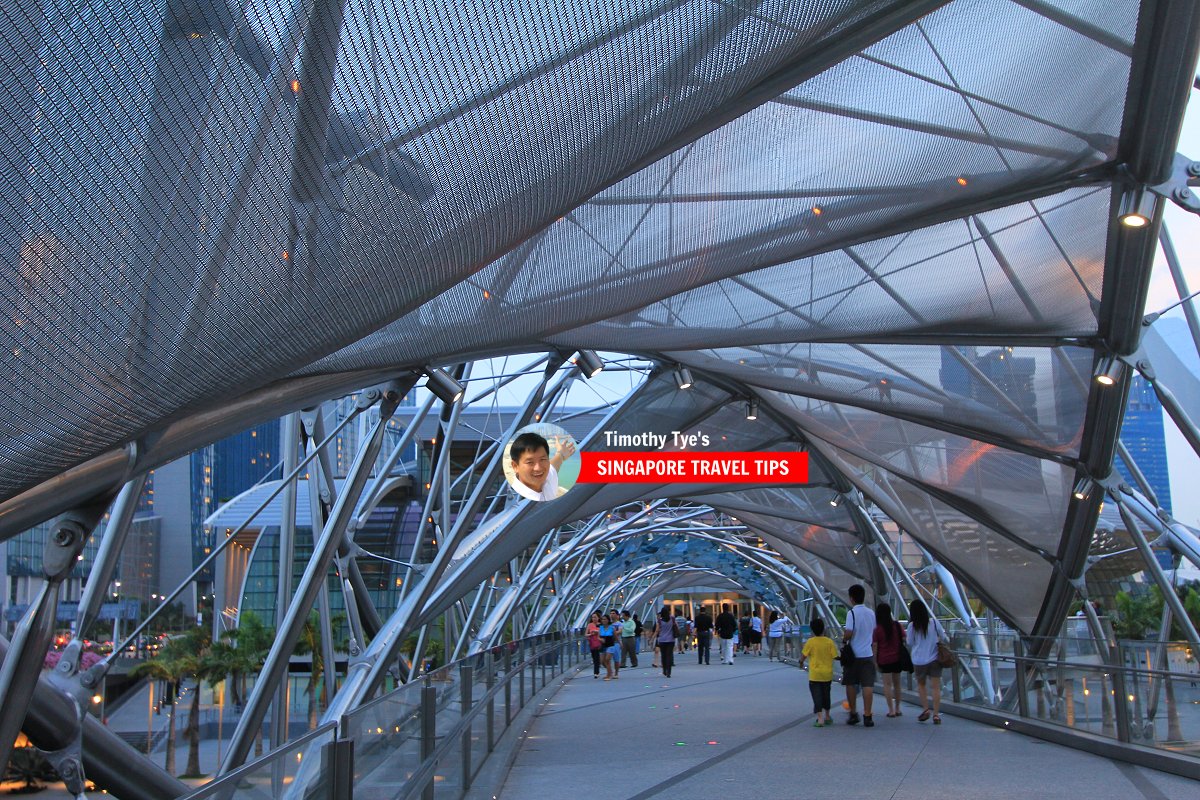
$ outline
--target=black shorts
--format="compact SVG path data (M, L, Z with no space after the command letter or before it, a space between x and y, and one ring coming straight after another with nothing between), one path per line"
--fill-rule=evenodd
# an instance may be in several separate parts
M762 642L763 636L761 632L751 630L749 633L749 644L761 644Z
M901 661L897 660L897 661L885 664L882 663L878 665L878 671L883 674L897 674L902 672Z
M873 687L876 677L876 671L873 657L864 658L856 658L853 664L843 668L842 685L849 686Z

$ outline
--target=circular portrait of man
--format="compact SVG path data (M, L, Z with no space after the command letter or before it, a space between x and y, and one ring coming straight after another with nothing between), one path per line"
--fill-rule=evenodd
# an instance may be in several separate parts
M523 427L507 445L504 466L505 476L513 490L522 497L534 501L547 501L557 499L570 489L578 475L579 461L576 444L572 436L562 428L551 424L542 423Z

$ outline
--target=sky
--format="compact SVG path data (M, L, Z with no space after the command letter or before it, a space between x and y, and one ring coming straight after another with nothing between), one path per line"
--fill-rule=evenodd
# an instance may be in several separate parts
M1172 421L1164 415L1172 500L1174 516L1185 524L1200 528L1200 492L1195 491L1200 477L1200 459L1185 441ZM1182 210L1168 202L1164 223L1170 234L1181 263L1190 292L1200 289L1200 217ZM1147 305L1147 312L1163 308L1178 300L1177 292L1160 250L1152 276ZM1200 158L1200 91L1193 90L1191 102L1177 151L1196 160ZM1183 318L1182 308L1176 308L1165 316Z

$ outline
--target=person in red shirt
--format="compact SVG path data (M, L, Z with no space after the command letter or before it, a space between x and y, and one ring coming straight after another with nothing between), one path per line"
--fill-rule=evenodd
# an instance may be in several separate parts
M900 701L900 675L902 668L901 648L904 647L905 634L899 623L894 620L890 606L884 602L876 606L876 626L873 633L872 644L878 669L882 678L884 693L888 709L886 716L891 718L901 716Z

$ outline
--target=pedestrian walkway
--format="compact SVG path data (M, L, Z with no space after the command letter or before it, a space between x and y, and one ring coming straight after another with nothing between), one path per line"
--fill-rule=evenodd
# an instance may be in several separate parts
M845 726L841 687L834 687L835 726L814 729L805 673L792 666L741 655L734 665L697 666L691 653L680 657L670 680L651 668L622 670L618 681L593 680L589 669L567 683L534 720L500 795L500 800L557 799L621 800L784 800L810 798L922 800L1038 797L1098 800L1160 800L1198 797L1197 783L947 715L942 726L916 722L918 709L906 705L903 717L887 720L882 697L878 698L874 729Z

